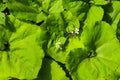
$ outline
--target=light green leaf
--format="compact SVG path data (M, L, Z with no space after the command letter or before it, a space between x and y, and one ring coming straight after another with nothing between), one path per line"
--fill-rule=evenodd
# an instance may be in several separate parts
M83 43L84 47L74 49L68 56L68 63L66 65L70 71L72 76L73 80L106 80L104 79L112 80L116 80L118 77L116 72L117 70L117 68L120 64L119 62L120 58L119 59L120 53L120 47L119 42L116 37L114 29L108 24L104 22L99 22L101 23L98 23L94 26L90 27L88 26L84 27L83 32L81 36L81 42ZM79 66L74 66L77 65ZM105 36L106 35L108 36Z
M81 1L72 1L66 0L68 1L64 1L63 4L66 11L70 11L74 16L78 17L79 16L80 18L80 15L82 18L83 18L88 10L89 9L89 5L85 2ZM81 15L81 14L85 14L83 15L82 16Z
M112 4L113 11L110 13L109 14L112 19L112 21L114 21L119 13L120 13L120 7L119 9L120 3L119 1L113 1Z
M37 5L37 3L30 1L26 1L25 3L20 1L11 1L13 2L8 2L7 5L11 13L12 14L17 18L23 20L28 20L33 21L37 23L41 22L41 21L45 20L47 15L43 12L42 11L41 7Z
M64 10L62 4L62 0L57 0L52 3L50 4L52 5L50 9L49 10L50 13L59 13L63 11Z
M85 21L85 25L89 25L93 26L97 21L101 21L103 17L104 13L103 9L101 7L97 6L95 6L93 5L89 10L87 14L87 17Z
M0 74L3 74L3 79L4 77L6 78L11 77L21 79L32 79L36 78L39 71L41 67L42 63L42 58L44 57L44 53L42 49L38 44L38 42L39 42L37 38L41 38L41 33L43 36L42 30L43 29L38 26L22 22L18 20L11 15L9 16L10 20L11 21L8 21L12 23L14 28L15 28L15 32L12 33L8 41L8 45L10 45L6 47L7 49L7 50L5 49L4 51L0 51L1 61L0 59L1 67Z
M106 5L104 8L105 12L106 12L104 17L104 21L105 20L110 24L111 24L113 28L116 32L116 34L118 38L119 39L120 39L119 36L120 35L119 30L120 14L120 7L119 9L120 5L120 2L118 1L112 1L112 4L110 5ZM108 11L106 10L111 9ZM109 17L106 17L107 16Z
M57 61L59 61L63 63L66 63L66 60L71 50L73 50L77 48L84 48L84 46L80 40L79 37L72 37L74 38L70 38L69 40L66 40L64 44L61 43L63 42L58 40L61 38L57 38L57 41L53 41L55 42L51 41L51 45L49 42L50 46L48 48L48 54ZM59 41L60 44L58 44Z
M54 61L49 59L44 59L43 62L43 64L38 76L38 79L36 80L69 80L66 76L65 72L64 71L60 66L61 65L57 65L59 64Z
M117 25L120 19L120 10L119 5L120 7L120 2L116 1L114 1L113 3L112 1L113 12L109 14L112 19L113 23L112 21L112 27L116 30L117 29Z
M112 1L111 4L106 5L103 7L105 12L104 19L106 21L110 24L111 24L114 29L117 30L117 25L120 19L120 7L119 9L120 5L120 2L118 1Z

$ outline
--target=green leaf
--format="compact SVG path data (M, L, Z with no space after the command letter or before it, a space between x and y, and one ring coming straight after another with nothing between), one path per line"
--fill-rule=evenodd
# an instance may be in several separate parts
M85 21L85 25L89 25L93 26L97 21L101 21L103 17L104 13L103 9L101 7L97 6L95 6L93 5L89 10L87 14L87 17Z
M120 3L119 1L113 1L112 4L113 11L110 13L109 14L112 19L112 21L114 21L120 12L120 7L119 9Z
M64 71L60 66L61 65L57 65L59 64L54 61L49 59L44 59L43 62L43 64L38 76L38 79L36 80L70 80L64 75L66 75Z
M58 13L63 11L64 10L62 4L62 0L57 0L52 3L50 4L52 5L50 9L49 10L50 13Z
M66 11L70 11L73 15L77 17L80 16L81 16L81 13L83 17L84 16L88 10L89 9L89 5L86 3L82 1L72 1L66 0L68 1L64 1L63 3L65 10Z
M20 1L9 1L7 4L8 7L11 13L17 18L23 20L28 20L33 21L37 23L41 22L41 21L45 20L47 15L43 12L42 13L41 5L40 7L37 3L36 4L34 0L33 3L31 0L29 1L25 1L25 3Z
M65 1L61 0L53 0L55 1L51 0L45 0L43 1L42 2L42 7L43 11L44 11L49 14L50 13L59 13L63 11L64 10L63 6L63 2Z
M119 5L120 7L120 2L118 1L112 1L112 4L111 5L107 5L103 7L105 11L104 20L108 22L108 23L112 25L113 28L116 32L116 34L119 40L119 34L120 36L119 29L120 15L120 10ZM108 11L108 9L109 9L109 10Z
M42 30L43 29L38 26L22 22L18 20L11 15L9 17L10 21L13 25L14 26L11 26L15 28L15 32L12 32L12 33L9 39L7 45L9 45L4 48L7 48L2 51L0 51L1 60L0 61L1 65L0 70L0 74L4 75L3 76L2 78L6 78L10 77L10 78L27 79L32 79L36 78L39 71L41 67L42 63L42 58L44 57L44 53L42 49L39 45L39 44L37 43L41 41L37 38L41 38L41 33L43 36Z
M117 75L116 70L117 72L117 68L120 64L119 62L120 58L119 59L120 53L120 47L119 42L116 37L115 32L113 28L111 28L111 26L105 22L99 22L101 23L96 23L96 25L94 26L89 27L89 26L84 27L83 32L81 35L81 42L83 43L84 47L74 49L68 56L68 63L66 64L70 71L72 76L73 80L105 80L105 79L112 80L116 80L118 76ZM74 66L77 65L79 66ZM108 36L105 36L106 35Z
M63 44L63 41L59 39L61 39L61 36L60 38L56 38L58 39L54 41L51 41L51 44L49 41L50 46L48 46L48 51L49 53L48 54L57 61L59 61L63 63L66 63L66 60L71 50L74 50L76 48L83 48L84 46L80 40L79 37L74 37L67 40L64 38L65 42Z
M120 2L118 1L112 1L111 4L109 4L103 7L105 11L104 20L108 22L110 24L111 24L114 29L117 30L117 25L120 19L120 10L119 5L120 7Z

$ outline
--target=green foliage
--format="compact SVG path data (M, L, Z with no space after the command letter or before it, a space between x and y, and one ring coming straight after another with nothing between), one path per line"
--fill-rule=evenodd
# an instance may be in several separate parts
M16 79L23 80L119 80L120 78L120 38L120 0L1 0L0 3L0 80L18 80Z
M69 80L66 76L65 78L65 73L60 66L61 65L56 64L58 63L54 61L49 59L44 59L43 62L43 64L38 76L39 76L37 80L59 80L57 79L62 80ZM47 77L46 78L46 76L47 76Z

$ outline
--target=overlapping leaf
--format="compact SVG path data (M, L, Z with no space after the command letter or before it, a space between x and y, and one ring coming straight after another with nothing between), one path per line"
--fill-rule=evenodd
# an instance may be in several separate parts
M66 9L63 13L53 13L49 15L47 20L46 23L48 28L47 28L51 36L49 41L48 44L48 48L47 53L53 58L58 61L65 63L65 60L71 49L70 50L71 44L75 45L75 48L76 47L75 43L71 42L74 41L76 42L76 41L80 43L78 44L81 44L81 42L79 42L79 38L75 36L78 35L79 35L80 31L79 33L80 24L79 22L84 20L85 18L84 16L86 15L83 13L87 12L87 10L83 10L82 4L83 5L87 7L89 6L83 2L79 1L77 2L79 3L75 2L68 2L68 5L64 6ZM73 10L75 7L76 9L73 12ZM76 14L74 13L79 12L78 14ZM69 38L69 37L74 37L70 39ZM69 4L73 4L72 6ZM73 47L72 50L74 47L74 46L71 47ZM80 12L79 11L80 9Z
M44 35L41 28L35 25L30 24L22 22L21 22L15 18L11 15L12 16L9 16L10 21L13 26L11 26L15 28L15 31L13 32L12 33L8 39L7 43L4 50L0 51L1 60L0 61L1 65L0 70L0 75L3 75L1 76L0 77L0 79L4 78L8 78L8 77L12 78L25 79L32 79L36 78L40 68L41 68L42 60L43 56L44 58L44 53L42 49L38 44L38 43L37 39L38 41L40 37L41 34ZM0 39L3 40L3 38Z
M120 2L118 1L112 1L111 4L110 4L103 6L103 7L105 11L104 20L105 20L110 24L111 24L114 29L116 30L117 29L117 25L119 21L120 17L120 10L119 5L120 7Z
M9 9L11 13L12 14L17 18L23 20L27 20L32 21L38 23L44 20L45 20L47 15L43 12L42 13L41 4L42 4L41 1L38 1L36 0L32 2L32 0L26 1L16 0L14 1L10 0L12 1L8 1L7 4L6 4Z
M100 21L102 18L102 12L101 15L100 15L93 20L93 21L95 24L91 26L92 25L85 22L85 24L88 26L84 26L83 33L82 33L80 38L82 43L83 43L84 47L73 49L69 55L67 67L69 68L72 75L73 80L102 80L106 79L111 80L116 80L118 77L116 72L119 65L119 60L120 52L119 48L120 48L119 42L116 37L115 32L113 28L111 28L111 26L105 22L101 22ZM94 9L94 8L91 8L89 12L88 11L88 16L92 15L94 15L95 14L90 14ZM89 17L87 17L86 21L87 20L91 20L91 18ZM96 22L97 21L98 21L100 22ZM94 13L93 11L92 13ZM108 36L105 36L106 35ZM78 66L75 66L76 65Z
M31 80L36 78L38 80L68 80L72 78L72 80L119 80L120 76L120 45L118 39L120 39L120 8L119 10L120 0L1 0L0 3L0 80L5 80L17 78L18 79L29 79ZM43 63L42 60L45 55L50 58L44 58ZM39 71L39 76L38 74Z

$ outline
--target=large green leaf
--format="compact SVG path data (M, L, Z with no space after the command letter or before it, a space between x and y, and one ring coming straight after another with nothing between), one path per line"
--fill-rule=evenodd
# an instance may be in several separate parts
M116 37L114 30L110 25L104 22L99 22L101 23L98 23L94 26L90 28L88 27L90 26L84 27L84 30L81 36L81 42L85 45L83 46L85 47L76 49L69 54L70 60L68 60L68 66L71 72L73 79L74 80L106 80L104 79L112 80L116 80L118 78L117 73L117 69L120 64L119 62L120 60L119 55L120 57L120 47L119 42ZM79 66L74 66L77 64ZM105 36L106 35L108 36Z
M38 43L40 40L41 36L40 36L41 34L44 35L42 30L43 29L38 26L22 22L18 20L11 15L9 17L10 20L8 21L12 23L15 30L8 39L7 43L4 50L0 51L0 58L1 56L0 61L1 64L0 69L0 79L4 78L8 78L8 77L12 78L25 79L32 79L36 78L39 71L41 67L42 63L42 58L44 57L44 53L42 49L39 45Z
M109 16L107 17L109 18L105 17L107 20L106 21L110 23L116 32L116 34L119 40L120 40L119 38L120 36L119 28L120 30L119 26L120 18L120 7L119 9L120 5L120 2L118 1L112 1L112 4L110 5L108 5L104 7L106 14L105 16ZM108 11L106 10L111 9Z

